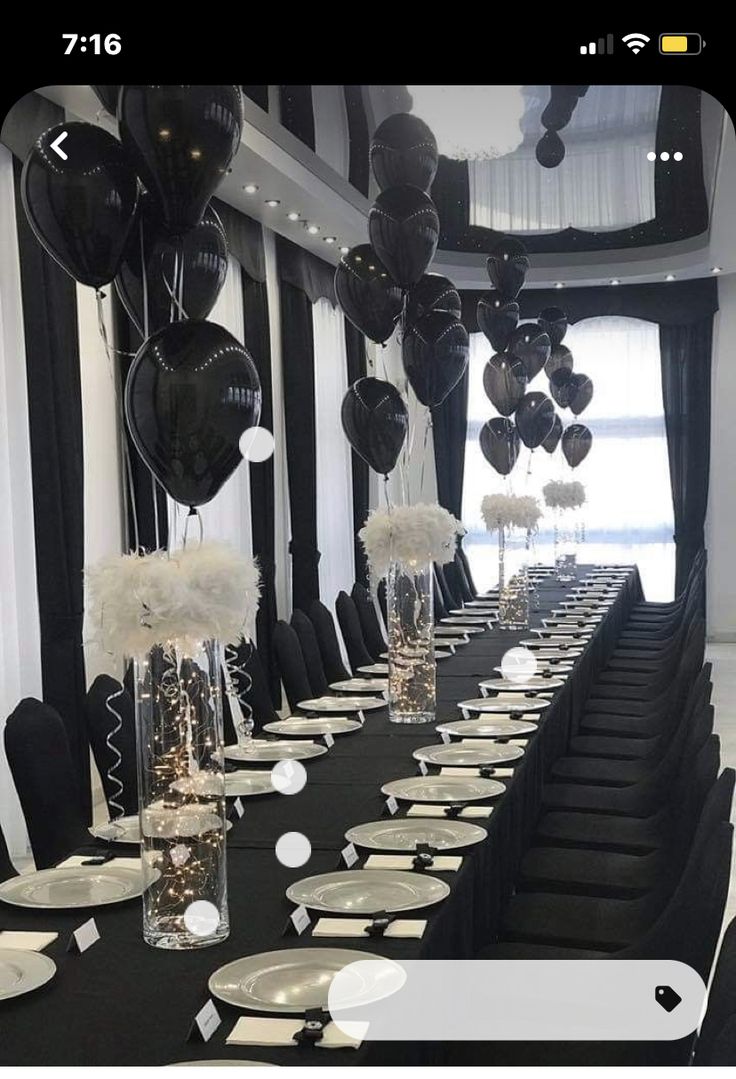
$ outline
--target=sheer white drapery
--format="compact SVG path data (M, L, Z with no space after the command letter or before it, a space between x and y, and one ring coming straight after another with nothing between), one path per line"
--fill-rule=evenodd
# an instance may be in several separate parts
M320 594L324 603L331 608L339 591L343 589L349 592L355 580L354 547L352 532L353 508L352 476L350 449L342 428L340 416L342 400L347 389L347 368L343 313L324 298L318 300L312 307L314 341L317 516L317 543L321 556L319 564Z
M12 856L22 856L28 851L25 826L5 757L1 732L7 716L24 696L42 697L39 618L36 585L35 544L24 337L14 193L12 156L5 147L0 146L0 345L0 548L0 823Z
M567 149L563 162L554 169L541 168L535 157L536 144L544 132L540 117L549 100L549 86L525 86L526 109L522 123L525 139L516 151L495 160L469 161L469 224L514 233L554 232L570 227L592 231L602 231L626 228L655 218L654 164L647 159L647 152L654 150L661 88L654 86L591 86L579 101L570 124L559 133Z
M577 421L590 427L594 444L586 460L575 471L567 467L559 447L551 456L540 447L531 454L524 446L508 484L515 494L532 494L540 498L543 485L550 479L577 479L585 485L587 501L581 515L587 537L579 557L590 562L638 563L648 599L671 599L674 585L674 525L662 396L658 329L655 324L630 318L606 317L584 320L569 328L565 343L574 355L575 370L588 375L594 383L594 399ZM477 442L481 424L497 413L483 392L482 372L492 350L481 333L471 336L468 432L463 499L463 520L469 531L465 543L479 588L496 582L495 539L487 535L480 514L480 502L484 494L505 490L505 482L484 459ZM536 541L536 559L551 563L553 547L553 516L547 510ZM549 392L548 382L543 372L533 382L529 389ZM565 426L575 421L569 410L558 410Z

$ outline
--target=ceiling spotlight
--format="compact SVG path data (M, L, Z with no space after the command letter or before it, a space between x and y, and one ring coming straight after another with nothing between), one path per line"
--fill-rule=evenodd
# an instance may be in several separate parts
M273 208L280 206L280 200L276 199L270 199L265 201L265 203L268 207Z
M306 225L308 233L312 235L316 235L319 231L319 225L311 224Z
M665 275L665 280L669 282L674 281L676 278L674 274L673 273L669 273Z
M555 283L554 287L557 289L561 289L565 287L563 282L559 282L559 281Z
M340 249L340 253L344 255L348 253L349 253L350 249L348 246L341 246Z
M610 280L610 285L615 286L621 285L620 284L620 279L616 278L614 278Z
M337 238L334 236L327 236L323 238L324 242L328 244L333 244L335 243Z
M715 274L719 274L722 270L723 269L719 266L713 266L711 269L711 273Z
M259 189L258 184L250 183L243 186L243 191L247 194L251 195L256 193Z
M300 215L297 211L292 211L287 214L287 218L291 221L296 221L300 219Z

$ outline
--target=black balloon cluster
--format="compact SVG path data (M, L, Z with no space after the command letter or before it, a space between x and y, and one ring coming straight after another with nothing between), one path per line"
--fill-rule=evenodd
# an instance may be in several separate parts
M469 336L461 320L461 299L452 282L442 275L426 273L437 248L440 228L437 211L428 193L437 170L438 154L435 136L422 120L410 114L400 113L388 117L376 130L370 148L371 165L381 191L369 213L368 226L370 243L356 246L343 256L335 273L335 294L347 318L372 341L383 345L400 326L403 368L417 399L430 409L440 405L461 379L468 363ZM408 416L404 400L392 384L375 378L362 378L349 388L342 405L342 425L352 446L376 472L386 475L394 468L407 434Z
M560 165L565 156L565 146L559 132L569 124L579 100L588 91L588 86L556 85L550 87L550 99L541 116L541 123L546 133L540 138L535 151L538 163L545 168L555 168Z
M543 309L538 318L539 324L544 327L552 343L552 349L545 370L549 378L550 395L560 409L570 409L576 418L586 409L593 397L593 382L587 375L573 372L574 361L571 351L562 343L568 325L565 313L558 306ZM563 455L573 469L584 460L592 446L592 434L584 424L574 423L563 429L561 419L556 415L556 426L543 446L551 453L561 441Z
M191 507L210 501L242 460L237 444L243 431L259 422L262 392L257 371L246 349L223 327L205 321L215 303L227 274L228 251L225 233L210 201L239 147L242 125L241 88L228 85L93 86L103 106L117 117L120 141L92 123L60 124L40 136L25 162L21 183L22 203L35 235L50 255L78 282L99 289L113 281L126 311L144 339L131 366L126 387L125 413L130 433L144 461L172 498ZM54 147L63 134L63 157Z

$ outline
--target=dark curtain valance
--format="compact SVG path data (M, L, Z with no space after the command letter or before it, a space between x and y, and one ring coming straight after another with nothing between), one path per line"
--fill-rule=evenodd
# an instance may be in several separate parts
M227 236L230 252L237 260L241 267L254 281L262 283L266 281L265 257L264 253L263 230L261 223L251 218L216 197L211 202L221 220Z
M522 319L535 319L541 310L550 306L559 306L565 311L570 323L601 316L619 316L642 319L664 325L685 325L699 322L718 311L718 292L716 278L672 282L556 289L526 289L518 296ZM466 290L461 293L463 305L463 321L470 333L478 332L476 315L477 301L488 292Z
M334 307L336 303L334 288L334 275L335 271L333 266L281 236L276 236L279 277L281 281L299 289L305 293L310 302L314 303L321 298L327 298Z

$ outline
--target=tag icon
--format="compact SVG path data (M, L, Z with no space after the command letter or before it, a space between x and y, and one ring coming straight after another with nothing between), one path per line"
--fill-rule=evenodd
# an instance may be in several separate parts
M655 989L655 1000L664 1010L670 1013L678 1006L682 999L676 991L670 986L657 986Z

